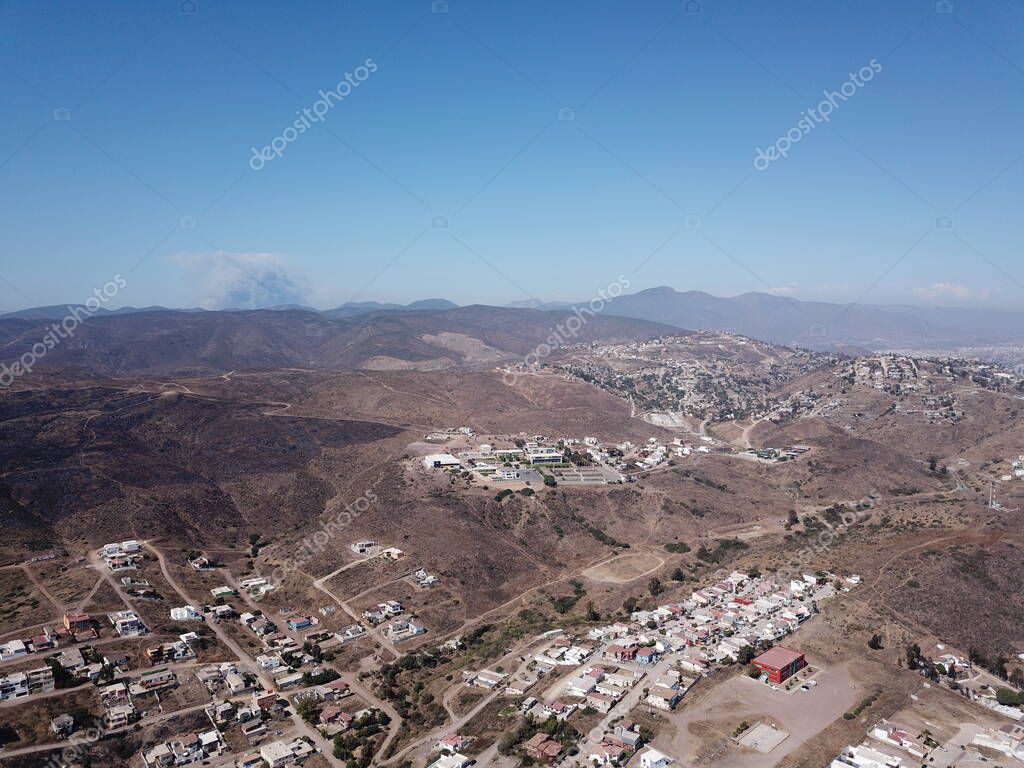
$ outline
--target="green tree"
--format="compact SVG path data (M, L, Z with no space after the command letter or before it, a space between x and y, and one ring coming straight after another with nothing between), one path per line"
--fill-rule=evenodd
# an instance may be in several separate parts
M296 704L296 712L305 722L313 722L318 714L318 701L313 697L305 697Z
M997 689L996 694L996 698L998 703L1005 706L1020 706L1022 702L1022 697L1020 693L1011 689L1002 687Z

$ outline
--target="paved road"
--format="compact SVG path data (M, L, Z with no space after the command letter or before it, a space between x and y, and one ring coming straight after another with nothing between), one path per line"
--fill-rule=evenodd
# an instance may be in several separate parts
M558 764L564 768L586 765L586 758L592 749L600 745L604 735L611 725L611 721L627 713L640 702L643 695L643 689L651 686L658 677L672 668L676 660L672 655L664 657L646 671L646 676L642 678L615 704L598 724L578 742L579 753L575 756L567 756Z

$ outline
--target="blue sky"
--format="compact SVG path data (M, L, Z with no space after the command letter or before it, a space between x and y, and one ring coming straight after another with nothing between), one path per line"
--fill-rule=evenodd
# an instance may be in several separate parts
M1019 221L1024 165L1024 6L1011 0L954 1L951 13L933 0L768 2L652 0L644 3L450 0L445 13L433 12L431 0L231 3L199 0L195 10L174 0L110 3L7 2L0 4L0 64L1 310L83 300L118 273L128 282L112 304L220 307L299 302L327 308L351 300L403 301L439 295L460 303L584 299L624 273L635 290L664 284L725 295L768 290L807 299L1024 307ZM874 59L881 70L763 171L754 169L755 154L797 126L803 114ZM369 58L377 68L258 172L249 165L252 149L269 145L308 107Z

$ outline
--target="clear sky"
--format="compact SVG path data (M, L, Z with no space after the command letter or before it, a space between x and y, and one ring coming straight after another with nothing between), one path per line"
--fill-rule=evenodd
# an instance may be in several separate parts
M326 308L351 300L408 301L437 295L461 303L586 299L624 273L635 290L664 284L725 295L770 290L806 299L1024 307L1020 212L1024 174L1024 4L1013 0L865 0L748 1L456 0L338 0L300 3L145 0L61 3L17 0L0 3L0 232L0 310L83 300L117 274L126 280L112 305L241 306L298 302ZM848 98L834 98L827 122L804 114L847 83ZM797 140L769 162L754 160L792 130ZM349 74L342 98L316 103ZM281 156L252 158L275 140ZM285 131L303 119L303 133Z

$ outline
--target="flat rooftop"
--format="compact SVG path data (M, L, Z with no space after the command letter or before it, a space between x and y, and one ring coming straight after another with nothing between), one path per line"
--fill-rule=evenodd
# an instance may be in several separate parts
M769 649L755 658L754 663L760 664L775 669L784 669L803 656L804 654L798 651L781 646L777 646Z

